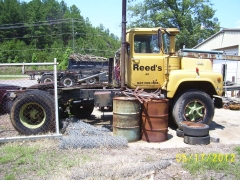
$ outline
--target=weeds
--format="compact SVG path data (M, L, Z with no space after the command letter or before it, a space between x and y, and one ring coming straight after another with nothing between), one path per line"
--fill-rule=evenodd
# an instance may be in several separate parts
M204 154L204 156L203 156L196 158L191 158L190 159L191 155L186 155L185 160L181 162L183 162L183 167L187 169L192 174L203 174L210 170L212 170L216 172L220 172L226 174L224 175L229 175L233 176L237 179L240 179L240 172L238 171L240 168L240 146L239 146L233 149L235 153L227 154L216 153Z
M91 161L91 158L84 154L76 154L68 155L66 150L61 156L56 149L46 149L36 144L34 145L21 145L18 143L11 143L0 146L0 163L2 167L0 169L0 174L4 175L2 179L15 179L21 173L23 179L27 177L27 176L31 177L35 174L39 177L43 177L51 175L51 173L55 171L55 173L59 169L69 169L82 163L83 164L86 162Z

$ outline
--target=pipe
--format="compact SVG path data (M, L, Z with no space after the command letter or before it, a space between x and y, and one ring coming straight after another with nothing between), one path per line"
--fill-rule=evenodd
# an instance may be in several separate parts
M122 0L122 36L121 53L121 57L120 55L121 61L121 88L123 89L125 86L125 57L126 41L126 22L127 24L126 19L126 0Z
M99 75L107 74L107 72L104 72L100 73L86 77L87 78L83 78L77 81L79 82L86 81L84 80L90 79L94 77L101 76Z
M181 49L181 52L189 52L198 53L202 53L217 54L222 54L225 52L221 51L217 51L205 50L191 49Z

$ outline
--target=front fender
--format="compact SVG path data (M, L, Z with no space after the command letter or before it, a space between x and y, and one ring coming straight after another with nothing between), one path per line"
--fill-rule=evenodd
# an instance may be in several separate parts
M222 95L223 91L223 87L222 74L213 72L211 71L203 71L198 74L194 71L182 70L175 70L170 73L168 81L164 87L162 88L167 91L167 96L168 98L172 98L175 94L179 87L181 83L186 82L198 83L199 82L207 82L211 84L216 92L217 95Z

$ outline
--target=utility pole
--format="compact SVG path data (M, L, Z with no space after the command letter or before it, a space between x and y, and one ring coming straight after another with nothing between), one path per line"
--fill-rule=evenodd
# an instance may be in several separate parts
M74 30L74 19L72 17L72 34L73 46L73 50L75 53L75 40L74 35L75 37Z
M125 85L125 57L126 41L126 22L127 24L126 19L126 0L122 0L122 36L121 53L120 57L121 59L121 68L120 66L121 72L120 72L121 74L121 88L124 89Z

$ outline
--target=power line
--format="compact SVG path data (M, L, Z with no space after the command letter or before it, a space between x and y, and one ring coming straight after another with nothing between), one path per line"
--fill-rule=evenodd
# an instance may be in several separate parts
M54 49L52 50L66 49L70 47L61 47L63 48L59 47L61 48L51 48L37 49L29 49L15 50L0 50L0 52L13 52L17 51L15 52L26 51L39 51L46 50L50 50ZM81 50L95 51L104 52L114 52L116 51L108 50L102 50L90 48L91 49L81 48L77 48L76 46L76 49Z
M50 26L60 24L64 24L71 23L70 21L68 22L63 22L65 21L59 22L54 22L51 21L42 23L35 24L37 23L33 24L31 24L25 23L27 24L18 25L16 26L15 24L9 25L11 26L7 25L8 26L2 25L0 26L0 30L13 29L24 28L35 27L47 25ZM74 21L74 23L77 22L82 22L80 21ZM82 27L84 27L83 25Z
M20 37L4 38L0 38L0 40L4 40L19 39L23 39L32 38L45 37L54 36L58 36L67 35L67 34L72 36L72 33L68 32L70 33L67 33L53 34L47 35L31 36ZM99 33L80 33L76 32L74 36L79 35L88 35L102 37L103 34Z
M45 35L33 36L23 37L19 37L5 38L0 38L0 40L5 40L18 39L22 39L33 38L42 37L57 36L61 36L67 34L72 35L72 33L60 33L62 34L57 34Z
M15 28L15 26L18 27L17 25L19 25L19 27L23 27L27 24L26 28L27 27L29 27L39 25L46 25L66 23L72 23L72 18L67 18L69 19L58 19L54 20L42 21L32 22L18 23L6 24L2 24L1 23L0 28L3 27L7 26L8 27L14 26ZM84 22L84 20L79 20L73 19L74 22Z

